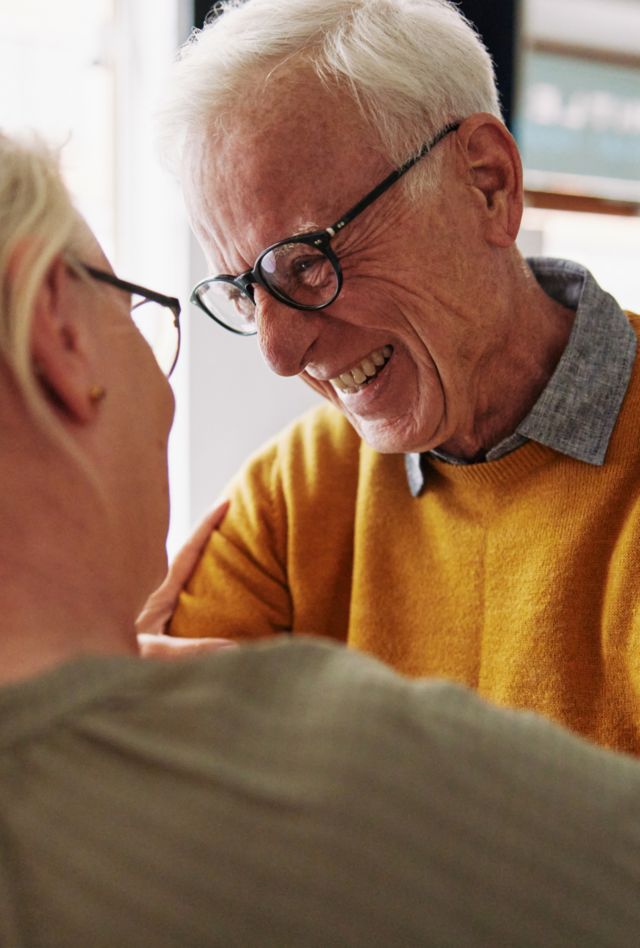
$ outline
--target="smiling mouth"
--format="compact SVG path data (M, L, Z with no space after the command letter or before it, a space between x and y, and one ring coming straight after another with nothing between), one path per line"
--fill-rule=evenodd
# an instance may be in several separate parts
M394 348L390 345L386 345L373 351L349 369L337 377L330 379L331 384L340 392L348 394L354 394L361 390L373 381L382 370L392 355Z

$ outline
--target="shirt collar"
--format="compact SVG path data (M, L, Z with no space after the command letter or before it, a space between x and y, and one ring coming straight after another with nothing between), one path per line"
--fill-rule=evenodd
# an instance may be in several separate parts
M596 465L602 465L630 378L636 353L636 336L626 316L612 296L601 289L589 271L574 262L549 258L530 258L527 262L540 285L549 296L577 312L569 340L552 376L531 410L511 435L487 452L486 461L498 459L531 439L577 460ZM423 456L417 453L404 456L410 492L416 497L424 488ZM454 463L462 463L440 452L434 452L435 456Z

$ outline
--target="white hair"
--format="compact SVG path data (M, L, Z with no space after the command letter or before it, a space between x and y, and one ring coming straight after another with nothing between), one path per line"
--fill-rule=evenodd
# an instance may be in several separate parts
M237 0L225 0L214 7L214 16L184 44L170 79L166 104L160 115L159 140L165 163L177 174L190 133L197 129L223 130L225 121L247 96L254 98L280 64L309 66L325 84L348 88L388 159L398 166L446 125L480 111L501 117L492 61L478 34L453 3L448 0ZM433 160L422 164L436 175Z
M39 139L10 137L0 133L0 358L9 369L25 400L35 415L50 423L51 413L36 378L31 355L31 327L36 296L48 269L56 256L72 248L80 233L80 218L72 203L59 170L58 156Z

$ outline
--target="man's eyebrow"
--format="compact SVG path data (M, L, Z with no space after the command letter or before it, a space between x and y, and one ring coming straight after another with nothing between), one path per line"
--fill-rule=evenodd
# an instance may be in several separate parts
M308 233L314 233L322 230L322 228L314 222L306 221L297 227L294 231L289 233L286 237L281 239L278 243L282 245L280 248L280 253L285 252L287 247L287 240L293 238L304 235Z
M306 233L318 231L324 229L316 222L310 221L306 221L299 225L294 232L292 232L290 236L298 236L302 235Z

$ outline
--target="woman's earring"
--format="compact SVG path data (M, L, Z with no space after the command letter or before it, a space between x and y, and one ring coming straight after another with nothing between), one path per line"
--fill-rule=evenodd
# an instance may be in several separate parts
M89 391L89 399L93 404L97 404L105 398L106 394L106 390L102 385L94 384Z

